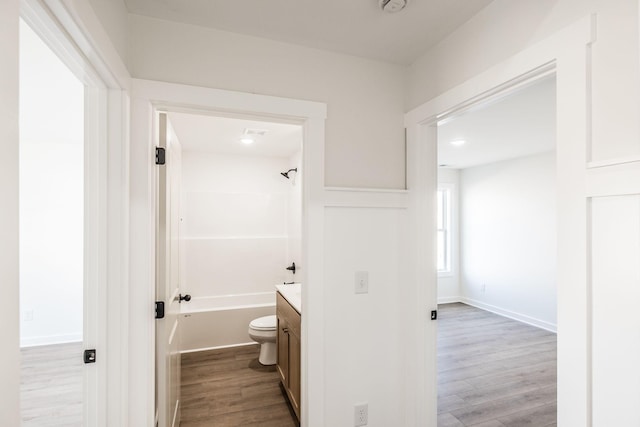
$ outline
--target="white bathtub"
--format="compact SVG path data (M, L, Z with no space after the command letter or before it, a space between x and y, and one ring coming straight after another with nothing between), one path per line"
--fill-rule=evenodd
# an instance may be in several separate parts
M271 292L207 297L195 297L189 302L181 303L180 323L181 339L180 351L184 353L211 349L245 345L255 343L248 337L248 329L250 321L258 317L275 314L275 290Z

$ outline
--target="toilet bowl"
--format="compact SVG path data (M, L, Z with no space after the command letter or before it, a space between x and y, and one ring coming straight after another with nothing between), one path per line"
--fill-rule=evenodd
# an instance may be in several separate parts
M275 365L277 356L276 338L277 320L275 314L254 319L250 323L248 332L251 339L257 342L261 345L260 349L259 362L263 365Z

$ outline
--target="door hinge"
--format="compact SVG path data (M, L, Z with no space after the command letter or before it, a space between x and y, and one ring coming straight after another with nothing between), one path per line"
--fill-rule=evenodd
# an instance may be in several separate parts
M155 304L155 319L160 319L164 318L165 314L165 306L163 301L156 301Z
M431 320L436 320L437 318L437 310L432 310L431 313Z
M90 349L88 350L84 350L84 354L83 356L84 362L85 364L94 363L96 362L96 350L94 349Z
M165 165L166 159L165 153L165 148L160 147L156 147L155 150L155 164L158 165Z

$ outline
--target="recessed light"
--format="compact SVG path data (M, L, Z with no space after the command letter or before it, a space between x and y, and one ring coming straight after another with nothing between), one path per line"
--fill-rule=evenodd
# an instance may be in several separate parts
M255 142L254 138L253 138L249 136L244 136L240 139L240 143L241 142L248 145L251 144Z
M461 139L457 140L453 140L449 142L452 145L456 147L458 147L462 146L466 144L466 141L464 140Z

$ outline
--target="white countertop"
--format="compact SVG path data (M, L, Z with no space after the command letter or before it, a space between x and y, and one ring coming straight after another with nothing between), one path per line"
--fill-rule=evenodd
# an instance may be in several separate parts
M276 285L277 290L292 306L298 313L302 314L301 289L301 283L295 283L293 284L286 284Z

